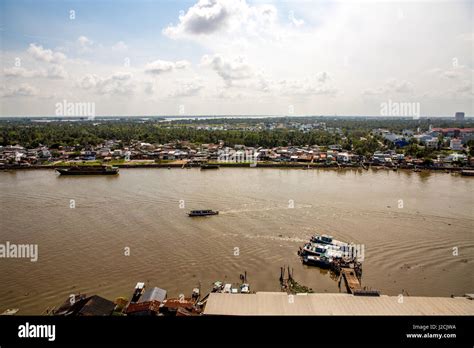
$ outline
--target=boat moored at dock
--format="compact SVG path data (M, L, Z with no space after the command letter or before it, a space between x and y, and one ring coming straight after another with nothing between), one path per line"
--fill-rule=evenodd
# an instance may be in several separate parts
M250 288L250 284L248 283L237 284L233 283L225 283L225 284L219 281L216 281L213 285L211 292L214 293L238 294L247 294L251 293Z
M138 282L135 287L130 303L134 303L138 302L140 298L143 294L145 291L145 283L143 282Z
M322 256L333 259L336 258L344 258L344 252L338 248L331 245L325 245L309 242L304 245L300 252L303 256L310 255L320 257Z
M302 259L303 264L320 267L321 268L329 268L331 264L332 260L332 259L325 256L308 255L304 255Z
M315 243L338 246L339 247L347 246L350 244L337 240L333 239L333 237L329 235L324 234L320 235L316 234L311 237L311 242Z
M303 264L310 266L315 266L321 268L328 268L335 274L340 275L342 270L346 268L352 268L357 276L360 278L362 273L362 265L360 261L363 260L360 249L357 245L336 240L331 236L318 234L311 237L309 242L305 243L303 247L300 247L298 254L301 258Z

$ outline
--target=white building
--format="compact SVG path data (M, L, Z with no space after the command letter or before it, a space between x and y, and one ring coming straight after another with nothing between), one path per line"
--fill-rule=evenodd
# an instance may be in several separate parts
M456 138L454 138L450 140L450 149L458 151L463 150L462 141L463 140Z
M389 133L391 132L385 129L377 128L379 129L373 129L372 132L373 135L382 136L385 134Z
M439 141L437 137L433 137L429 135L425 134L422 135L414 136L421 142L428 148L436 148L438 145Z

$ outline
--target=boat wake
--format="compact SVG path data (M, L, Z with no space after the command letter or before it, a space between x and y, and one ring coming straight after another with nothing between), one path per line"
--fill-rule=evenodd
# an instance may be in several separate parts
M276 211L280 210L299 209L309 209L314 207L312 205L304 204L294 204L296 205L292 208L287 207L289 206L283 206L271 207L252 209L235 209L224 211L220 211L220 214L226 214L224 215L231 214L249 213L256 212L261 212Z
M242 237L248 239L264 239L268 240L284 242L299 243L305 242L307 240L296 237L291 237L264 235L255 235L247 234L243 235L234 233L226 233L228 234L224 234L221 236L230 237L228 236L235 237Z

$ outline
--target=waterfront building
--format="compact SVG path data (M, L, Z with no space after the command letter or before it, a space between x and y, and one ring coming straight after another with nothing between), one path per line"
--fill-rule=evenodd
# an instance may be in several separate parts
M429 297L407 296L403 297L403 305L399 301L399 296L360 296L338 293L333 294L327 293L304 293L292 295L290 302L288 293L278 292L258 292L254 294L237 294L211 293L208 300L204 311L204 315L253 315L322 315L326 316L335 315L345 315L349 316L358 315L428 315L432 316L449 315L459 315L468 316L474 314L474 303L472 295L466 295L462 297Z

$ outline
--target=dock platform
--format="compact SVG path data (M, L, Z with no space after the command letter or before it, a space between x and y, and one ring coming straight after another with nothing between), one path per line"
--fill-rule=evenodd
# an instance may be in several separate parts
M341 271L341 277L344 279L347 291L350 294L354 294L355 291L362 290L362 288L360 282L355 273L354 269L350 268L342 268Z

